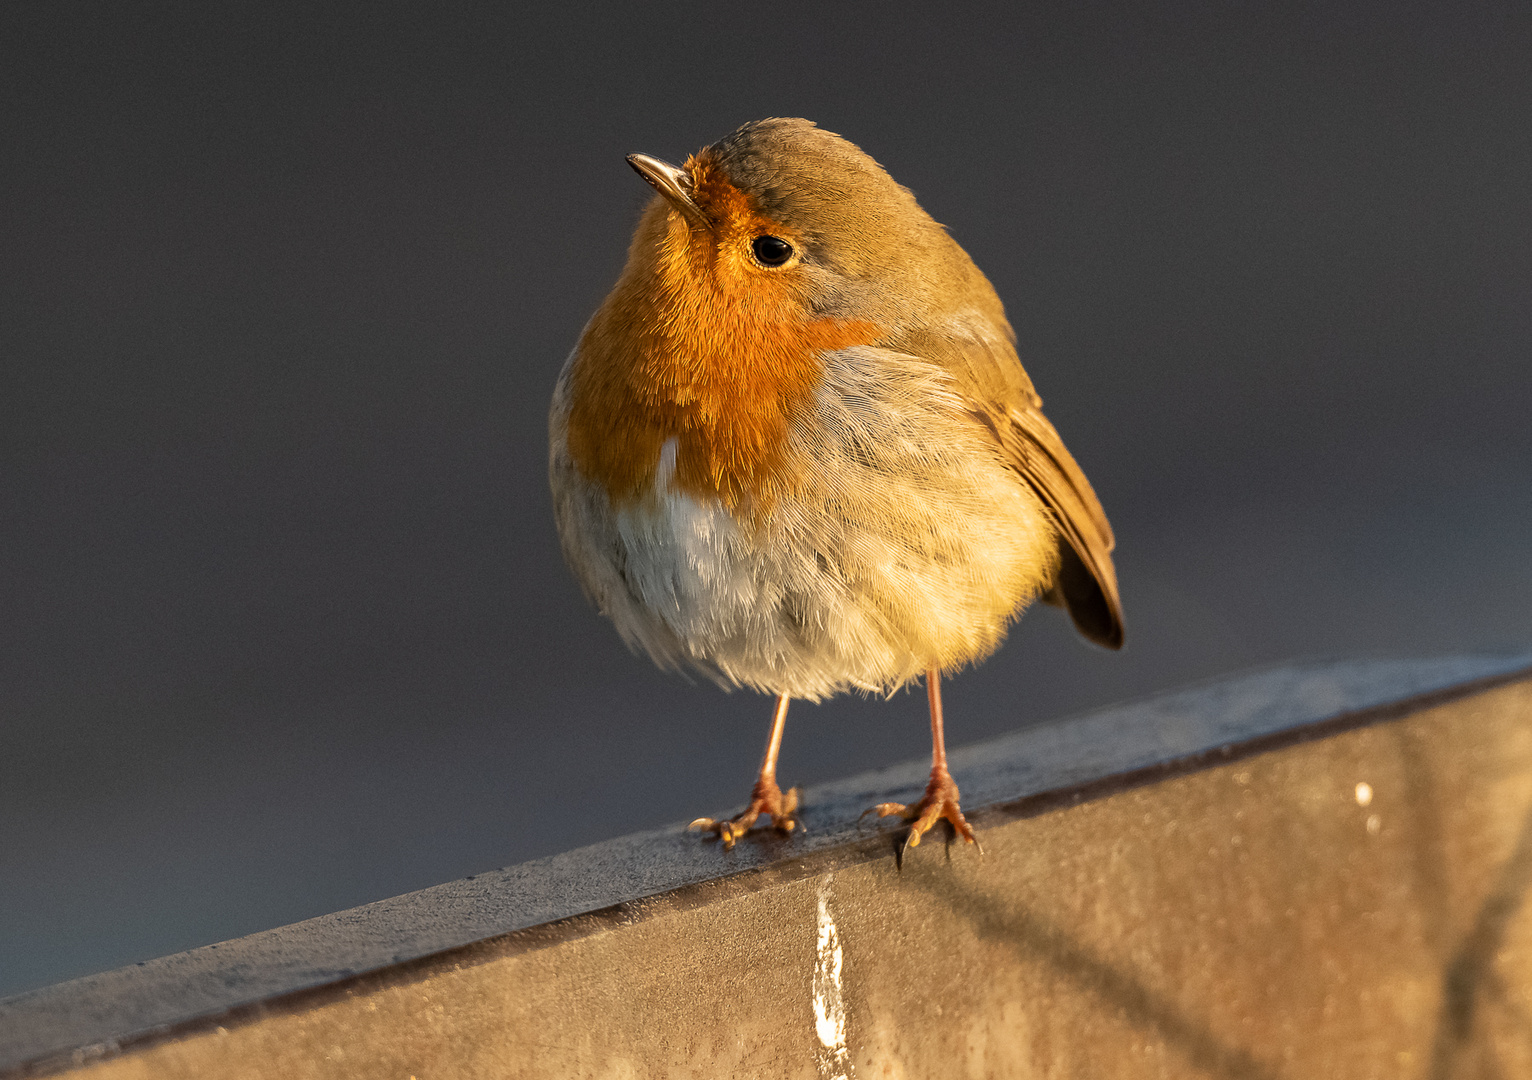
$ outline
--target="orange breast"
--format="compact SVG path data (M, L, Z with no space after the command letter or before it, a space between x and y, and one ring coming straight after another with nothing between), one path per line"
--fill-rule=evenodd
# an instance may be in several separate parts
M803 301L807 284L800 269L763 270L750 258L750 242L763 232L797 242L791 231L753 212L745 197L704 160L691 160L698 201L716 223L712 230L696 229L660 199L646 211L636 233L624 274L583 335L571 374L571 411L568 427L569 452L583 475L602 484L614 501L634 500L650 490L661 449L668 439L676 439L675 487L695 496L716 497L731 509L758 516L803 482L786 449L791 426L807 407L822 374L821 353L876 341L880 329L868 322L811 318Z

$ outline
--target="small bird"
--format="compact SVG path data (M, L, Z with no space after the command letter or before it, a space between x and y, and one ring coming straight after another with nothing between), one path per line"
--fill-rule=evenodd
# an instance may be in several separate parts
M664 668L700 671L726 688L747 687L778 697L766 751L748 806L734 818L691 823L731 848L763 814L785 834L797 826L798 793L778 786L776 765L789 702L856 690L885 694L924 677L931 711L932 767L925 795L914 804L882 803L867 811L908 821L907 849L944 818L965 841L976 842L946 762L939 676L988 657L1025 606L1037 598L1066 609L1085 638L1114 650L1124 640L1110 526L1094 492L1049 421L1018 358L1001 300L964 250L866 152L805 119L752 121L676 166L640 153L626 160L657 191L639 220L620 279L586 326L558 378L550 413L550 480L564 555L590 599L628 642Z

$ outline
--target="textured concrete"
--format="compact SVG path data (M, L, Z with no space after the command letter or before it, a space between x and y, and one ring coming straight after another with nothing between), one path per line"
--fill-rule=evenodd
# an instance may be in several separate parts
M1521 903L1532 876L1532 691L1525 659L1330 665L1257 674L1016 734L953 755L988 856L928 843L896 870L887 825L858 830L853 819L869 802L919 786L918 764L809 791L811 833L789 842L744 843L729 857L673 830L634 837L0 1002L0 1070L99 1077L904 1076L1532 1076L1532 914Z

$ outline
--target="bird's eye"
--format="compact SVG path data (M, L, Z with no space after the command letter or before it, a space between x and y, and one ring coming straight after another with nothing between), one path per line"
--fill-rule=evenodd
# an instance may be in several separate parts
M785 264L793 255L793 246L779 237L768 235L755 237L752 247L756 259L764 266L775 267Z

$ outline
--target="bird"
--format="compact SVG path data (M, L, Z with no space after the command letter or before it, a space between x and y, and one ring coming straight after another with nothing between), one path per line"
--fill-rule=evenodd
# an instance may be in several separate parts
M775 773L789 702L852 692L883 694L925 680L932 738L932 767L924 795L914 803L879 803L866 812L904 819L904 853L943 820L953 837L978 844L946 760L940 678L989 657L1023 609L1036 599L1066 610L1086 640L1119 649L1124 635L1110 524L1091 486L1048 419L1016 352L1015 335L993 286L964 250L871 155L804 118L770 118L746 124L677 165L640 153L626 159L655 192L640 215L620 278L584 328L558 376L550 409L550 482L563 555L586 594L630 646L665 668L701 674L727 689L749 688L777 698L765 753L746 809L728 819L698 818L690 827L732 848L764 815L781 834L799 827L799 789L781 790Z

